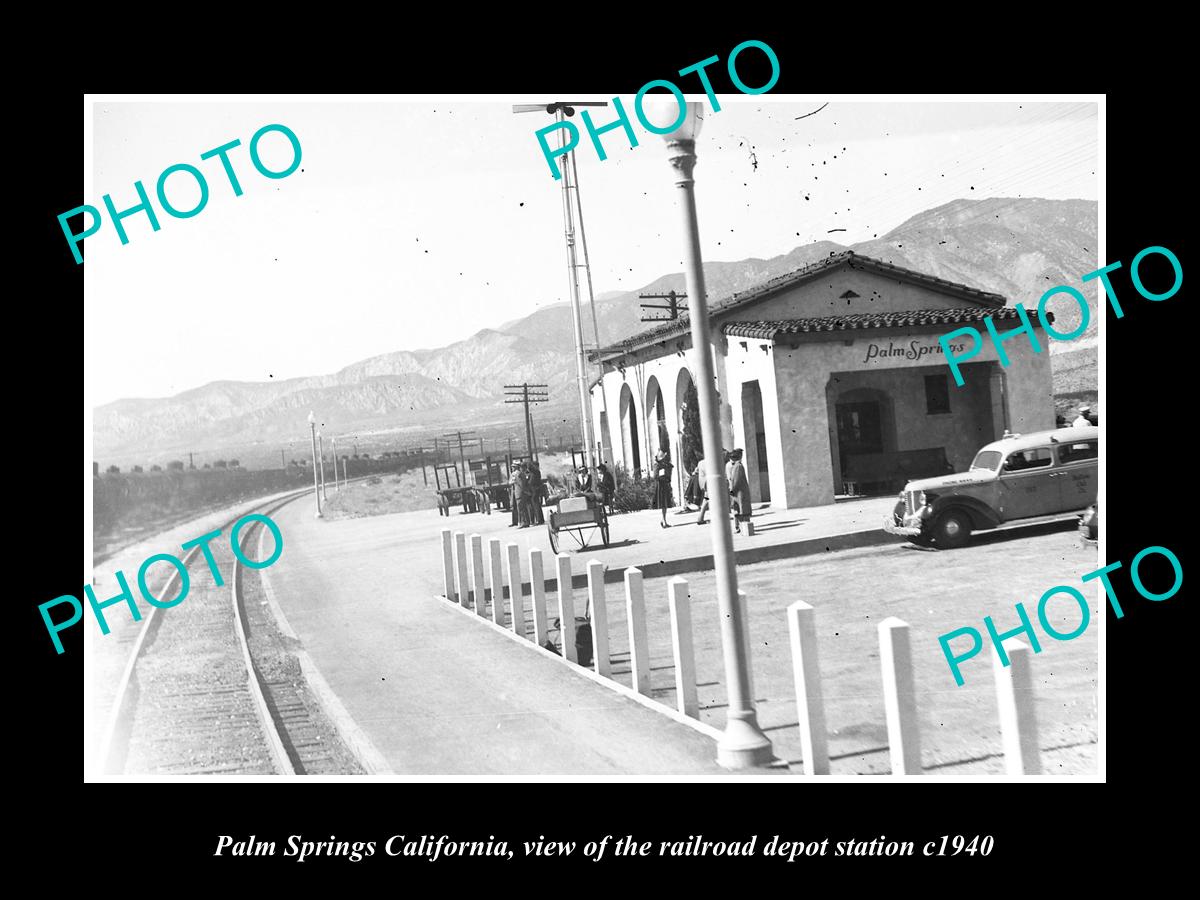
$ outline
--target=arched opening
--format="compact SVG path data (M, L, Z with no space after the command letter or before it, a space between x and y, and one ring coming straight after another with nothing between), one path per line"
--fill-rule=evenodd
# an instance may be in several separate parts
M641 465L640 442L640 434L637 410L633 394L628 384L624 384L621 389L620 396L620 420L623 458L627 467L635 477L640 473Z
M666 413L662 390L656 376L651 376L646 387L645 409L646 413L646 436L648 455L648 461L653 460L661 448L666 447L669 453L674 453L669 445L669 438L666 427Z
M686 367L682 367L677 375L676 382L676 424L680 447L678 464L684 471L689 473L693 471L702 452L702 439L698 406L698 398L692 376Z

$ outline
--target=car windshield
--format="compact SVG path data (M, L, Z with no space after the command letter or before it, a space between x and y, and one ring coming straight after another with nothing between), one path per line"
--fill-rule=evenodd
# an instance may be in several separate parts
M1001 451L991 450L985 450L978 453L970 468L973 469L981 469L994 472L998 469L1002 456Z

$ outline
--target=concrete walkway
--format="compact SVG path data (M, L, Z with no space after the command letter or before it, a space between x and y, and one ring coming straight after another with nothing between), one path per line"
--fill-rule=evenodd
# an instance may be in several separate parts
M282 558L267 571L278 602L311 657L350 714L398 775L543 776L561 778L631 774L649 775L720 774L712 739L580 676L468 618L433 597L442 592L438 528L448 521L431 512L334 521L314 519L311 505L299 501L275 514L286 544ZM457 528L477 522L503 526L508 517L479 515L450 519ZM531 530L504 529L511 535L529 535Z
M610 546L601 547L598 529L584 536L589 545L583 550L572 533L559 533L559 550L577 558L574 570L576 587L584 586L586 560L597 559L606 565L606 582L621 582L625 567L637 566L647 579L712 569L711 514L706 525L696 525L697 513L678 514L669 510L667 520L671 527L663 530L658 509L609 516ZM820 507L793 509L754 509L755 535L734 534L735 558L740 565L882 544L902 544L905 539L885 533L881 524L897 503L894 496L843 502ZM450 517L441 517L433 510L379 518L383 520L403 518L405 534L423 526L435 541L441 528L482 535L485 549L490 538L519 544L523 560L531 547L541 548L546 563L546 577L553 582L553 555L546 525L520 529L511 526L511 514L496 510L490 515L452 510Z

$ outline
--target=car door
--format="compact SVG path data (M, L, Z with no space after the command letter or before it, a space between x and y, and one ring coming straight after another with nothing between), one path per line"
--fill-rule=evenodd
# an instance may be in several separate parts
M1062 501L1054 466L1054 453L1048 445L1020 450L1011 451L1005 459L999 475L1001 514L1003 521L1053 514L1060 511Z
M1055 483L1060 496L1061 512L1071 512L1084 509L1097 500L1098 480L1098 441L1093 439L1088 441L1062 442L1056 446Z

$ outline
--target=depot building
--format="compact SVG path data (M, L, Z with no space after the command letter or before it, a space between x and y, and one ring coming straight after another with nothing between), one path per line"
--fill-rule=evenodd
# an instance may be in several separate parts
M1010 365L1002 368L982 323L989 315L1001 334L1022 324L1005 297L845 251L710 305L713 361L720 396L723 446L742 449L753 501L780 508L830 504L838 496L895 493L907 479L966 470L979 447L1009 432L1026 432L1056 427L1047 336L1038 334L1043 350L1037 354L1024 334L1004 342ZM685 400L696 366L686 312L679 317L591 354L604 372L592 388L593 427L604 457L632 471L647 471L659 448L666 445L676 466L676 491L686 476L679 464ZM965 384L956 386L937 338L968 325L985 334L979 354L960 366ZM1032 311L1028 317L1038 331L1043 327Z

